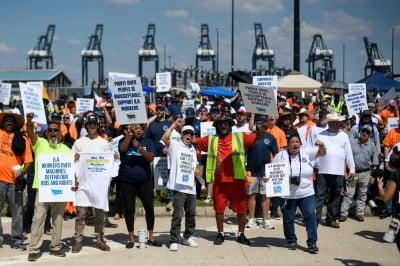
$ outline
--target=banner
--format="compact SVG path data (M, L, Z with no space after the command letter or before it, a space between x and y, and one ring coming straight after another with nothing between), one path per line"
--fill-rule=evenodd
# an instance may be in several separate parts
M75 184L74 165L74 157L73 153L68 153L66 154L39 154L37 159L38 161L38 168L39 202L63 202L74 201L75 197L75 192L70 189Z
M93 111L94 109L94 99L82 98L77 98L76 114L82 114L88 111Z
M145 100L143 94L140 78L126 78L122 79L111 79L109 82L109 88L111 89L113 97L114 107L118 123L122 125L129 124L147 123L147 116L145 104Z
M252 84L254 85L261 86L273 89L275 99L277 99L278 85L278 76L274 75L276 76L253 76Z
M265 164L265 175L270 179L266 184L266 195L269 197L282 197L290 195L289 172L289 168L287 164L283 163L272 163L270 164Z
M169 176L168 175L168 166L167 157L154 157L153 165L154 179L154 186L155 190L158 190L165 189L168 181Z
M156 80L157 92L167 92L171 89L172 85L171 78L171 72L164 72L162 73L156 73Z
M19 84L21 95L22 102L25 114L32 112L34 113L33 121L38 123L47 124L47 121L44 109L44 106L42 98L42 87L31 84L27 84L23 83L20 82Z
M11 92L12 84L10 83L0 83L0 98L1 102L5 105L9 105L10 100L11 96Z
M193 154L191 153L180 152L179 157L177 170L176 177L176 183L182 185L193 187L194 183L194 171L197 164L197 160Z
M266 87L247 84L248 83L239 83L239 89L240 89L246 111L248 112L266 115L271 115L278 116L276 98L274 94L274 89Z
M78 162L76 165L76 176L79 184L78 189L75 193L75 197L74 206L93 207L107 211L109 210L108 199L108 191L114 164L114 152L106 152L104 153L80 153L80 157Z

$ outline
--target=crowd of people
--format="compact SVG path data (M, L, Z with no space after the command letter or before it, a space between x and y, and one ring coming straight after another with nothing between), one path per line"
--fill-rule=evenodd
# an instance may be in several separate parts
M127 248L135 247L135 212L136 196L144 206L148 235L147 245L159 247L163 244L152 236L155 224L154 201L163 202L167 210L172 212L169 250L177 251L180 244L192 247L199 247L192 237L196 227L196 199L213 204L217 228L214 245L221 245L225 241L224 228L224 214L227 204L237 215L238 234L237 242L248 246L251 242L245 235L245 228L261 227L272 230L276 219L283 219L284 235L289 250L297 249L294 221L303 222L306 228L308 252L314 254L320 252L317 244L319 223L336 229L350 217L360 222L364 221L364 211L367 203L381 219L392 216L397 199L394 191L398 190L398 176L400 140L400 118L397 128L389 128L389 118L399 118L398 99L393 99L385 106L378 106L380 96L378 88L368 95L368 109L362 110L356 115L350 116L342 95L338 93L329 94L315 91L302 100L293 93L277 94L278 116L256 114L247 112L239 89L232 98L214 97L212 103L207 96L199 94L194 100L194 106L183 109L184 94L156 94L153 102L149 94L145 96L146 109L148 120L146 124L120 125L115 114L112 96L106 92L95 103L94 111L76 114L75 98L64 96L53 103L43 98L48 124L33 123L34 113L24 114L12 99L8 108L0 113L1 138L0 161L5 162L0 165L0 208L7 202L12 216L11 244L14 249L25 250L24 237L31 233L28 261L36 261L39 257L44 234L51 234L50 254L61 257L66 256L60 244L63 220L75 217L75 231L72 253L81 252L85 224L93 224L98 248L104 251L111 251L104 238L104 228L116 226L109 221L109 216L117 220L125 217L127 232ZM114 207L108 213L108 204L75 206L69 202L38 202L38 156L43 153L54 154L71 153L77 162L83 152L113 152L115 161L119 163L119 170L109 178L108 186L92 196L104 203L115 190L116 196ZM266 193L266 185L271 179L264 174L267 163L283 163L289 167L290 194L285 197L270 197ZM90 180L80 173L71 188L77 193L88 193L84 186ZM154 170L155 158L167 160L167 167L156 174ZM0 221L0 246L4 244L3 228ZM181 220L185 215L185 228L181 239ZM25 205L22 197L26 184L28 196ZM322 210L326 202L326 218L322 220ZM208 122L208 128L201 126Z

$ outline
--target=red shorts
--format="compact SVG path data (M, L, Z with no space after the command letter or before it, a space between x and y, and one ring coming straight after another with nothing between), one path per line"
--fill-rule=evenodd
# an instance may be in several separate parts
M234 182L214 182L213 187L213 193L214 209L216 213L224 213L226 206L228 200L230 200L230 207L234 212L238 214L242 214L246 212L247 204L247 193L244 180L234 180Z

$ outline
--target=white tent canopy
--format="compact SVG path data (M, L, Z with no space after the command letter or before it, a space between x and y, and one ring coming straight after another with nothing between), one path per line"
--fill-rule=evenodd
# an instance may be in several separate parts
M301 73L296 71L292 71L286 76L285 76L278 80L278 91L281 92L311 92L316 89L320 89L320 88L322 84L319 82L302 74Z

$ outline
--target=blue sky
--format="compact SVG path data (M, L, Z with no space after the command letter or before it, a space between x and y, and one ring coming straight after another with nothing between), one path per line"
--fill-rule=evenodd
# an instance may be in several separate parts
M86 48L90 35L94 34L96 24L104 24L102 48L104 57L105 76L110 71L115 72L138 73L138 50L141 46L149 23L156 23L155 43L160 57L160 68L164 67L164 44L166 52L166 65L171 57L171 65L179 69L195 65L195 54L200 41L199 37L202 22L208 24L211 43L216 51L216 28L219 28L219 69L225 73L230 72L231 56L231 0L67 0L15 0L2 2L2 14L0 18L0 70L28 68L27 51L35 46L38 37L45 34L49 24L56 24L56 29L52 49L55 67L63 70L72 81L74 86L81 86L81 60L80 51ZM392 55L392 34L390 29L395 27L394 42L394 73L400 73L400 22L398 18L400 4L399 0L300 0L301 32L301 72L307 75L309 66L305 63L312 43L312 36L317 33L321 34L328 48L334 51L334 64L338 81L343 79L343 43L345 47L345 82L353 82L364 77L364 68L367 58L362 37L367 36L371 42L376 42L384 57L390 60ZM276 67L293 68L293 0L235 0L235 69L250 70L252 53L255 45L254 23L261 23L269 48L274 50ZM97 63L91 62L89 66L89 80L97 79ZM154 62L145 62L144 67L144 75L151 75L154 69ZM200 62L204 69L212 68L210 62Z

